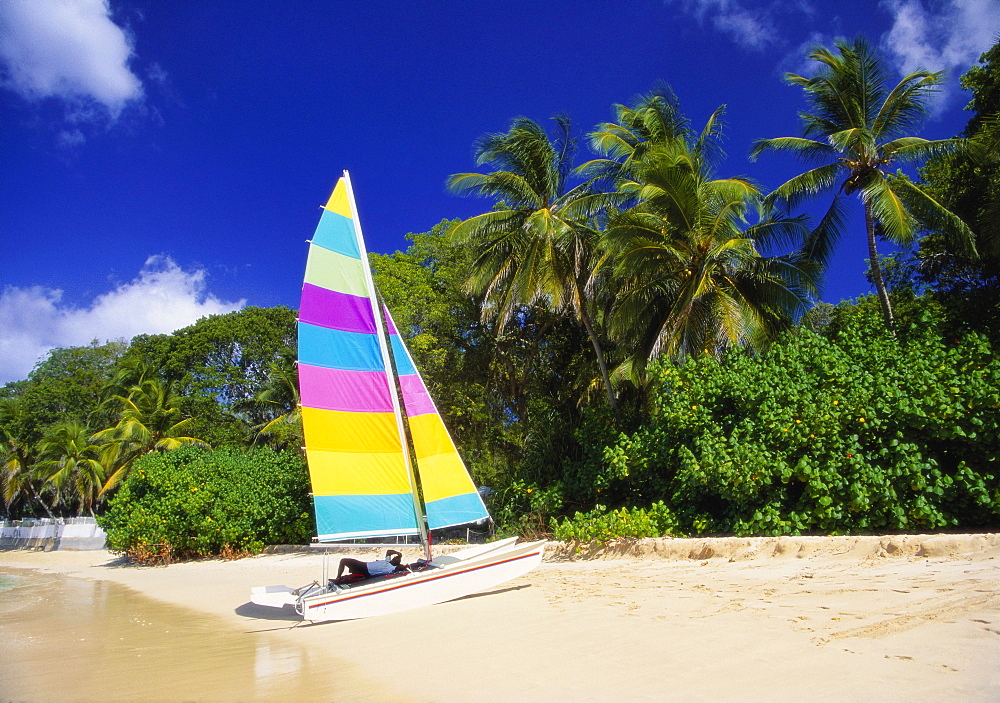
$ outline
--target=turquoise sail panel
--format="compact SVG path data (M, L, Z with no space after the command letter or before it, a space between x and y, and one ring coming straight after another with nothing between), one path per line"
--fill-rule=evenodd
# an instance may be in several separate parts
M429 529L436 529L479 522L490 518L478 493L465 493L460 495L429 502L425 505Z
M317 523L317 536L320 541L330 541L338 539L363 538L420 534L415 525L412 499L409 493L390 495L357 495L315 496L314 500Z
M300 322L298 326L299 354L299 363L335 369L362 371L377 371L386 372L376 334L348 332L336 330Z
M324 248L359 260L360 256L352 218L323 209L320 221L313 236L312 243Z

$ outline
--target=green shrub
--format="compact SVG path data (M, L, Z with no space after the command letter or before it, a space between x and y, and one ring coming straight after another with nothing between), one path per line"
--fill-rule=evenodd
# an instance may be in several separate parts
M551 523L554 539L566 542L593 542L603 544L615 539L630 538L658 537L678 534L678 521L670 509L662 501L652 504L651 509L633 508L621 508L609 511L601 505L586 513L577 512L573 517L561 520L553 519Z
M664 364L654 370L651 416L638 431L622 436L603 452L609 475L643 488L642 501L664 500L684 533L764 534L845 533L953 529L996 529L1000 521L1000 362L986 338L973 332L956 339L941 337L933 317L918 318L895 338L879 328L876 314L853 308L836 322L832 339L801 329L758 357L735 351L721 359L703 358L678 367ZM608 491L625 492L612 484Z
M537 484L517 480L502 488L489 498L487 506L496 525L496 537L518 536L541 538L547 536L547 524L550 516L556 514L563 504L563 498L558 484L541 490Z
M314 532L307 473L303 460L294 452L277 452L262 448L245 451L234 449L207 450L203 448L187 447L173 451L149 454L139 460L110 501L106 513L97 520L108 533L108 549L143 563L165 562L202 556L235 556L259 551L267 544L306 543Z

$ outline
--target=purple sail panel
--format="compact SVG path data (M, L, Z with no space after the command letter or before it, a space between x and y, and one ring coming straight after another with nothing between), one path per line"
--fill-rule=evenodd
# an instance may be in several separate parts
M398 332L396 328L393 320L387 306L383 306L383 317L386 322L386 330L389 335L398 335Z
M304 407L353 412L394 412L385 373L380 371L353 371L312 366L300 363L298 367L300 388L301 403Z
M330 290L308 283L303 285L299 315L299 321L327 328L351 332L360 332L374 334L376 331L370 299Z
M436 412L433 402L426 389L419 375L413 374L399 377L399 381L403 397L407 417L414 417L425 414L432 414Z

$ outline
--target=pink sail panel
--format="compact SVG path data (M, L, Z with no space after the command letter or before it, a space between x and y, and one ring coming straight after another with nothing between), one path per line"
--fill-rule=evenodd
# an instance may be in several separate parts
M437 412L433 402L420 376L416 374L398 377L402 393L407 417L413 417Z
M384 372L357 371L319 367L300 363L298 368L300 381L301 404L306 407L353 412L394 412Z

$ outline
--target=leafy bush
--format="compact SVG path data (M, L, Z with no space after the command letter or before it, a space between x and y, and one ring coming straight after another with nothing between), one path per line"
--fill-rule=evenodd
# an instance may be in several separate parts
M565 518L561 521L553 519L551 523L554 538L559 541L572 542L595 542L601 545L615 539L628 538L658 537L678 534L678 522L672 511L660 500L649 509L635 508L621 508L609 511L601 505L586 513L577 512L572 518Z
M643 488L642 500L664 500L685 533L788 534L807 532L835 533L962 528L996 528L1000 523L1000 361L984 337L973 332L958 339L941 338L934 317L919 318L895 338L879 328L876 309L865 315L854 306L833 325L835 336L831 340L801 329L760 357L734 352L720 360L705 358L680 366L660 365L656 370L651 416L637 432L623 436L603 452L613 477Z
M309 495L308 476L303 460L294 452L279 453L262 448L245 451L234 449L211 450L189 447L169 452L149 454L139 460L111 500L107 512L97 520L108 533L108 548L142 563L157 563L202 556L233 556L259 551L267 544L307 542L314 531Z
M548 535L547 523L550 515L555 515L564 502L558 484L542 489L536 483L529 484L519 480L503 487L487 500L487 506L496 525L497 537L518 536L541 538Z

